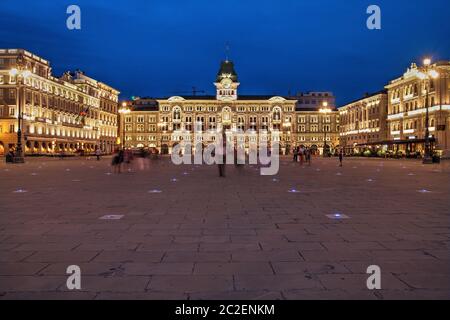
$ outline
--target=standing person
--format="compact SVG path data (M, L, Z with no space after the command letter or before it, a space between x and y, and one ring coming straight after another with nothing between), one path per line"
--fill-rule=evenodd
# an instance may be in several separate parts
M125 155L125 151L123 150L119 150L119 166L118 164L119 169L119 173L121 173L121 168L122 164L124 161Z
M148 155L149 153L143 148L141 148L138 155L138 166L141 171L149 168L148 161Z
M143 156L144 170L148 170L150 167L151 150L144 150Z
M100 161L101 153L100 147L99 149L98 146L95 152L97 159L97 161Z
M114 173L116 173L120 174L121 172L121 164L123 161L123 150L119 150L113 157L112 161L112 165L113 167Z
M343 153L342 148L339 153L339 159L340 167L344 166L343 165Z
M125 163L125 169L129 172L131 172L132 171L130 165L133 159L133 154L131 149L126 149L122 154L122 162Z
M306 160L309 166L311 165L311 150L308 148L307 147L305 152L306 156Z
M298 147L294 147L293 152L293 160L294 162L298 162Z
M304 162L304 148L302 147L300 147L299 152L300 161L300 165L302 166Z
M222 137L222 150L216 151L218 158L217 160L219 161L218 165L219 173L219 177L225 177L225 173L226 157L226 136L225 132L223 132Z
M140 171L144 170L144 164L145 152L144 148L140 148L139 152L138 152L137 157L138 167Z
M13 163L14 161L15 154L14 153L13 149L10 149L8 153L7 153L5 157L6 163Z
M242 146L240 145L236 147L236 160L237 166L238 168L242 168L244 166L246 159L245 148Z

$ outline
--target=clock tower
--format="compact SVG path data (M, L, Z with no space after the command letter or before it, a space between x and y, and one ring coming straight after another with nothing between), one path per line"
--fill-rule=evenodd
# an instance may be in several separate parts
M237 91L239 84L237 74L235 71L233 62L228 60L224 60L221 64L219 71L217 75L216 81L214 84L216 87L216 96L217 100L224 101L232 101L237 100Z

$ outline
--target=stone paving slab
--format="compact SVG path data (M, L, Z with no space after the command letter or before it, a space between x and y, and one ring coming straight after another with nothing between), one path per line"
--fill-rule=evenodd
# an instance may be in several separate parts
M450 299L450 162L444 161L439 165L425 166L414 160L398 160L346 158L341 169L335 159L315 158L311 167L292 163L287 157L282 159L280 172L276 177L260 176L256 167L228 168L226 179L217 178L217 168L206 166L173 166L167 158L151 162L148 170L142 171L134 167L132 172L108 175L110 160L41 159L35 158L22 165L0 164L0 191L3 196L0 202L0 299L231 299L235 300L318 299ZM66 270L69 265L78 265L81 269L81 291L69 291L66 286L67 277ZM380 265L382 290L368 290L366 270L369 265ZM122 215L120 220L101 220L105 215ZM329 219L335 213L345 214L349 219ZM21 188L26 193L14 193ZM299 193L288 193L295 188ZM148 193L156 189L161 193Z

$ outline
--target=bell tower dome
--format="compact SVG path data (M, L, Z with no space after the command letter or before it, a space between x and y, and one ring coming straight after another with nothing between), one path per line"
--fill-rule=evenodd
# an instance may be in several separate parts
M237 91L239 84L237 74L234 68L234 62L227 60L221 62L221 65L216 78L216 82L214 84L216 87L216 96L217 100L226 101L232 101L237 100Z

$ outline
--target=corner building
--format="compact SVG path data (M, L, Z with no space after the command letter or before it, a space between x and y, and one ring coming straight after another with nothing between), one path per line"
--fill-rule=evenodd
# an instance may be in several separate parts
M0 49L0 155L16 147L17 141L18 121L20 108L22 115L22 144L26 155L62 153L71 154L82 151L88 153L93 152L98 147L105 153L110 153L114 151L117 139L118 119L118 99L119 91L86 75L82 71L67 72L58 78L52 75L52 69L48 61L23 49ZM27 76L13 75L13 71L27 71Z
M406 71L402 76L389 82L389 84L385 87L388 91L388 113L387 117L388 139L390 142L390 148L395 151L405 153L424 153L425 136L426 128L426 106L428 106L429 118L429 136L434 150L442 156L446 158L450 158L450 84L449 80L450 72L450 61L440 61L430 65L426 70L424 66L418 66L414 62ZM427 69L436 72L437 77L424 80L423 76Z

